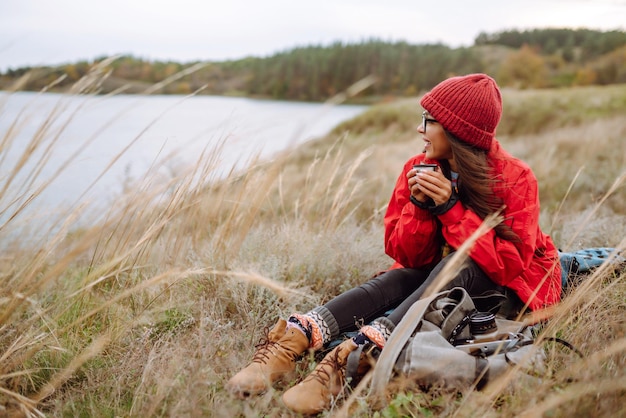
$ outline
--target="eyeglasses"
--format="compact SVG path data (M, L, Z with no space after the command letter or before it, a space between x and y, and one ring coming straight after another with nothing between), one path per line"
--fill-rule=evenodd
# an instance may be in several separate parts
M428 122L433 123L437 123L437 120L436 120L432 118L428 118L429 115L427 111L424 111L422 114L422 126L423 132L426 132L427 124Z

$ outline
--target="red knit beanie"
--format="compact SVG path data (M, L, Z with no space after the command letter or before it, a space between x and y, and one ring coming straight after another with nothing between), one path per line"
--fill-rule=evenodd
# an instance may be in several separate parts
M461 140L478 148L488 150L494 137L496 128L501 117L502 109L501 93L494 79L484 74L471 74L469 75L449 78L440 83L429 92L424 95L420 102L423 108L429 112L446 130Z

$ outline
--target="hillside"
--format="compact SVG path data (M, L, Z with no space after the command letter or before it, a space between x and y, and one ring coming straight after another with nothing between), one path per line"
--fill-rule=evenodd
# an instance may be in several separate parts
M97 87L80 93L209 94L306 101L324 101L345 90L360 79L372 76L377 81L351 100L369 103L379 102L390 97L411 97L430 88L448 75L484 72L496 77L501 85L518 88L552 88L626 83L626 33L617 31L606 32L565 29L538 29L533 31L480 34L472 47L452 48L442 44L409 44L405 42L389 42L373 39L357 43L337 42L327 46L311 45L290 49L265 58L250 57L224 62L152 62L129 56L96 58L91 62L71 63L54 67L12 69L0 75L0 90L45 90L77 93L76 82L89 73L108 74Z

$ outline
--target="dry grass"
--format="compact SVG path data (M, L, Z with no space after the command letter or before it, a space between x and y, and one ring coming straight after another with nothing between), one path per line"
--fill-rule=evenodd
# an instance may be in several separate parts
M414 131L405 132L410 116L419 117L416 100L378 109L324 138L278 156L273 162L251 161L255 169L217 181L214 177L220 148L207 150L188 171L163 182L149 177L121 197L101 224L75 231L71 224L82 208L60 217L54 234L45 241L23 243L8 232L21 215L7 196L26 196L33 191L7 182L21 167L3 162L1 209L14 214L0 232L3 253L0 263L0 403L9 413L36 416L290 416L278 401L283 385L257 398L240 402L223 391L224 382L249 360L263 327L292 312L308 309L357 284L391 263L383 251L382 216L399 169L407 157L421 150ZM552 347L548 375L535 387L519 379L486 391L460 394L401 391L384 410L376 411L365 397L355 400L353 416L520 416L624 416L626 349L625 305L626 289L625 272L599 271L565 297L546 330L570 341L585 353L583 360ZM551 231L558 245L566 250L594 246L624 246L626 205L624 183L626 121L609 112L581 125L576 118L533 136L508 135L501 138L505 147L531 164L540 183L543 208L542 225ZM10 144L12 132L0 133L3 145ZM505 100L515 106L516 92L506 92ZM310 366L310 359L304 359L302 370Z

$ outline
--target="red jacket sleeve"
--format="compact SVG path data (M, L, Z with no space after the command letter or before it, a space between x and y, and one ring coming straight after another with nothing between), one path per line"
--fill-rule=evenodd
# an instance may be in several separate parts
M437 236L437 220L430 212L419 208L410 202L410 193L406 173L418 162L415 158L408 161L405 165L402 172L398 178L384 218L385 230L385 252L396 261L395 267L422 268L440 260L440 247Z
M497 237L493 230L479 238L470 252L470 256L493 281L501 285L506 285L512 280L521 275L524 270L528 268L533 259L534 251L533 245L536 241L539 228L539 202L537 181L529 168L515 172L519 175L514 179L509 178L497 187L496 194L502 198L505 206L503 213L504 220L520 238L519 242L513 242ZM452 247L457 248L478 228L482 221L472 210L466 208L459 201L452 209L439 217L442 224L442 232L445 239Z

